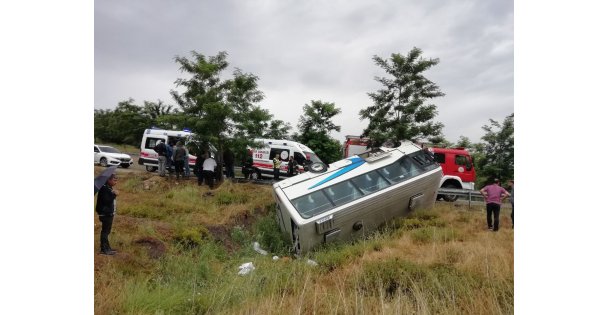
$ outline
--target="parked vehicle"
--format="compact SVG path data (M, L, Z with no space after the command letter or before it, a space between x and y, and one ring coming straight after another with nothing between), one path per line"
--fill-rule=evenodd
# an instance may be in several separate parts
M168 130L153 128L144 130L140 147L140 154L138 162L139 165L145 165L147 171L152 172L156 171L158 168L158 155L154 150L157 140L163 140L166 145L180 141L183 143L189 142L193 134L188 130L176 131L178 130ZM188 161L189 167L193 168L196 161L196 156L189 154Z
M317 245L334 241L349 241L363 236L376 229L382 224L394 218L406 215L412 211L431 208L434 204L442 175L441 167L436 163L428 150L424 150L410 141L405 141L396 148L382 147L332 163L324 172L306 172L274 184L273 193L276 203L277 221L282 231L291 239L294 251L299 254L308 251Z
M362 138L358 136L351 135L347 135L346 140L343 146L343 157L346 158L363 153L363 152L368 151L368 147L369 139L367 138Z
M445 188L453 188L458 189L475 190L474 186L476 178L476 174L473 162L473 159L469 153L465 148L439 148L433 147L428 149L433 153L435 161L441 165L443 172L443 177L440 184L440 187ZM452 202L458 199L458 195L439 195L438 198L442 198L446 201Z
M94 163L99 164L104 167L112 165L120 166L126 168L133 164L132 158L127 154L121 152L115 148L110 146L104 145L100 145L94 144Z
M288 178L288 161L290 156L293 156L296 163L298 164L297 169L297 173L305 172L314 166L315 170L323 169L325 165L312 150L303 144L288 140L266 139L255 139L254 141L260 145L260 147L252 149L253 167L253 171L250 176L255 179L261 178L265 175L273 177L273 160L277 153L281 159L280 178Z
M440 183L440 188L446 188L474 190L474 185L476 178L476 173L474 167L473 158L465 148L444 148L430 147L429 150L433 153L435 161L440 164L443 173L443 177ZM369 139L356 136L348 136L343 148L344 156L347 157L369 150L367 147ZM452 202L458 199L458 195L438 195L438 198Z

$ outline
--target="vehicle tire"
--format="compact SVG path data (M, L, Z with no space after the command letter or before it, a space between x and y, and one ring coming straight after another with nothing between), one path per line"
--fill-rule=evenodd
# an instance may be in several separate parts
M103 156L100 160L100 165L104 167L107 167L108 166L107 159L104 157Z
M146 171L151 172L155 172L157 169L157 167L151 166L146 165Z
M326 171L327 170L327 166L323 163L317 162L313 163L312 163L309 168L309 171L313 173L322 173Z
M457 200L459 196L457 195L441 195L444 201L445 200L447 202L453 202ZM445 184L442 188L454 189L458 189L460 188L453 184L448 184L446 186Z
M258 170L256 170L252 172L250 176L251 176L251 179L255 180L262 179L262 176L260 171Z

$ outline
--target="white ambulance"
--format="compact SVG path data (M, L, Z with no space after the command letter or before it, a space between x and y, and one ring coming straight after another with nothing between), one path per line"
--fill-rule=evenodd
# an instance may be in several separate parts
M191 141L194 134L186 129L182 130L182 131L158 129L153 127L144 131L140 147L140 154L138 162L139 165L145 165L147 171L152 172L156 171L158 168L158 155L154 150L157 140L163 140L166 145L180 141L185 144ZM196 161L196 156L189 154L188 163L191 169L193 169Z
M252 178L261 180L264 176L273 178L273 160L276 154L279 154L281 161L280 174L280 178L285 178L289 177L288 172L288 165L289 157L292 156L297 164L297 174L302 173L310 167L312 171L319 171L326 166L313 151L308 147L300 143L288 140L266 139L257 139L253 140L260 146L252 150L253 168Z

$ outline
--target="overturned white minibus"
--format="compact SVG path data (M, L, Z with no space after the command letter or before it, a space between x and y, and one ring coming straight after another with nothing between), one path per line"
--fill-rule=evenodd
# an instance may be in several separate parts
M319 173L312 168L310 172L303 173L274 184L273 188L277 211L277 219L282 231L291 237L294 251L298 254L308 251L319 244L335 241L349 241L363 236L376 229L382 224L396 217L403 216L416 209L431 208L434 204L442 174L441 166L435 162L431 154L409 141L403 141L400 146L393 148L384 147L347 158L329 165L327 169Z

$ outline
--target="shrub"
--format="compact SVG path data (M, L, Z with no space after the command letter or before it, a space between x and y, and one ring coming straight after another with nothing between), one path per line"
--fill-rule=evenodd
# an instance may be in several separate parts
M174 238L178 243L188 247L195 247L203 243L203 239L202 237L203 233L198 229L193 227L182 229L176 232L176 234Z
M267 248L271 252L277 255L286 255L289 253L290 241L281 231L279 226L274 217L274 213L272 213L263 217L256 222L253 229L258 241L263 248Z

